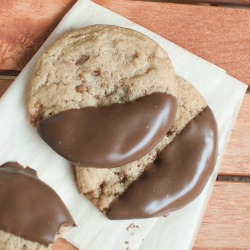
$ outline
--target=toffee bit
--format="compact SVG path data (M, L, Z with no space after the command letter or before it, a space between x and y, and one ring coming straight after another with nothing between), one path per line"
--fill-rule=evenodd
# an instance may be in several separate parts
M125 183L127 179L127 177L125 173L123 172L119 172L118 175L118 179L120 183Z
M139 57L138 53L136 52L135 52L132 58L135 59Z
M131 223L126 229L130 234L130 236L132 236L137 232L135 231L139 230L139 226L134 224L135 223Z
M76 61L76 65L85 63L90 57L91 56L81 55L79 59Z
M75 88L77 92L82 93L85 91L89 90L88 89L84 84L80 84L82 85L76 86L76 88Z
M96 70L92 72L92 75L95 76L99 76L100 74L100 70Z
M155 56L155 54L153 53L149 55L148 58L150 60L154 58Z

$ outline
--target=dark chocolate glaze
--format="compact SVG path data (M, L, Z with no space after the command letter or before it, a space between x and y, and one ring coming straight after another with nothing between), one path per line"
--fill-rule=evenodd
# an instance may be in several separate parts
M90 167L115 167L124 165L141 157L147 153L159 142L160 142L172 125L176 111L176 98L171 95L160 93L152 93L154 94L142 97L134 101L121 104L114 104L109 106L95 107L86 107L82 109L73 109L62 112L39 123L38 128L38 133L47 144L59 154L73 163Z
M120 219L145 218L157 216L161 216L170 212L181 208L192 201L201 193L214 169L218 153L218 135L216 121L210 108L206 107L203 111L187 124L180 134L176 136L170 144L166 146L158 156L153 164L148 165L141 177L132 183L124 193L119 197L113 200L108 210L107 215L109 219Z
M16 162L8 162L0 166L0 230L7 232L33 242L37 242L42 245L47 246L54 241L56 235L62 225L69 226L75 226L75 223L68 210L62 201L53 189L40 180L38 179L36 171L28 167L24 168Z

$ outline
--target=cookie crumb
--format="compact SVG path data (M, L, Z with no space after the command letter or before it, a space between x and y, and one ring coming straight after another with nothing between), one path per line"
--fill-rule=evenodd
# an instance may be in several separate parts
M130 234L130 236L133 236L138 229L139 231L139 226L134 224L135 223L131 223L126 229Z
M37 126L38 123L42 120L43 120L43 114L42 116L43 109L43 105L36 103L33 106L33 115L30 116L30 122L33 126Z

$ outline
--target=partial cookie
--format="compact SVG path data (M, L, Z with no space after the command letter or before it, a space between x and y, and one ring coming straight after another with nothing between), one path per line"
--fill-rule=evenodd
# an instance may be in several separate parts
M101 168L121 166L142 157L161 141L164 136L171 127L175 117L177 104L176 98L177 94L177 83L173 68L166 52L154 41L148 37L134 30L108 25L94 25L68 33L61 38L45 51L36 64L30 86L28 105L32 123L38 126L38 131L43 140L59 154L73 163L84 166Z
M29 250L41 250L50 249L56 238L62 236L71 228L76 225L68 210L55 191L39 179L35 170L28 167L24 168L16 162L8 162L0 166L0 250L18 250L22 249Z
M214 168L217 156L217 126L213 114L203 98L195 88L190 83L179 77L178 79L179 85L178 105L176 117L172 128L158 145L146 155L138 160L124 166L116 168L97 169L89 168L75 167L78 186L80 192L86 196L90 200L104 213L111 219L119 219L144 218L163 215L180 208L186 205L194 199L200 194L207 182Z

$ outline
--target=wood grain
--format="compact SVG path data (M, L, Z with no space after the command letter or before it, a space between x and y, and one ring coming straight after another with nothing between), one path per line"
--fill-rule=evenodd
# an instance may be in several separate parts
M229 142L226 151L221 168L218 174L225 175L233 175L246 176L250 176L250 95L248 92L245 96L240 110Z
M0 25L1 29L0 36L0 70L21 70L44 42L57 25L61 19L63 17L76 1L77 0L58 0L48 1L38 0L34 1L30 0L25 1L13 0L1 0L0 17Z
M177 4L132 1L124 0L115 1L109 0L93 0L97 3L149 29L186 49L203 58L225 69L231 75L249 85L250 85L250 66L249 62L250 54L250 38L249 34L250 26L250 11L247 9L218 8L209 6L200 6Z
M216 182L213 191L212 196L209 203L198 234L196 240L193 250L223 250L236 249L240 250L246 249L250 249L250 208L250 183L222 182Z

